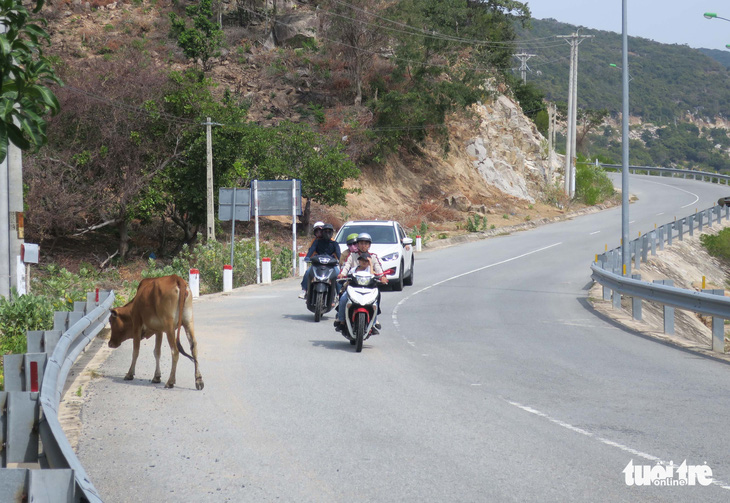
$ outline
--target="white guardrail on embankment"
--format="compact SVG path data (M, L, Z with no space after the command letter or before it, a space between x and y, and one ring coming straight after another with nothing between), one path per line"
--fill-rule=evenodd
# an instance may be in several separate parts
M664 333L674 335L674 308L681 309L712 316L712 351L725 353L724 321L730 319L730 298L724 296L724 290L705 290L701 292L674 287L671 280L658 280L652 283L641 281L640 274L624 275L621 246L598 255L596 261L591 266L592 278L603 286L603 300L611 300L614 308L621 309L621 295L632 298L632 313L635 320L642 320L641 301L646 300L664 305ZM639 271L642 262L646 262L649 253L656 255L657 249L663 249L665 244L670 245L675 238L681 241L686 234L693 236L695 231L701 232L705 226L712 227L714 222L721 223L723 218L730 219L730 206L718 205L661 226L629 242L629 256L628 265L634 264L634 270ZM639 172L656 173L660 176L668 175L673 176L692 177L696 179L730 183L730 176L713 173L665 168L631 166L630 171L634 173ZM620 166L603 164L604 169L621 168Z
M0 433L2 466L0 470L0 502L102 502L101 498L92 484L63 431L58 418L58 409L69 372L77 358L106 324L115 298L114 291L98 291L87 294L87 302L75 302L73 312L55 312L54 317L54 330L27 332L28 352L22 355L4 355L4 391L0 393Z

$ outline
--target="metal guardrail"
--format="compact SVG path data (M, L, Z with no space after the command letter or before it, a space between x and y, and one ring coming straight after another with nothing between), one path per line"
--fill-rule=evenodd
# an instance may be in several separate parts
M57 312L54 316L54 330L28 333L28 353L21 355L4 355L5 391L0 393L0 404L3 412L0 416L0 439L2 443L2 468L0 472L0 496L3 501L19 501L98 502L102 501L67 439L58 419L58 409L68 373L79 355L105 325L115 298L114 291L87 294L87 302L75 302L74 312Z
M671 281L659 281L652 283L641 281L639 273L628 277L623 270L622 249L618 247L596 256L596 261L591 266L592 278L603 286L603 300L613 300L614 308L621 308L621 295L633 298L632 310L634 319L641 320L641 299L664 305L664 333L674 334L674 308L681 309L712 316L712 351L724 353L724 321L730 319L730 298L724 296L724 290L707 290L700 292L671 286ZM681 241L686 234L692 236L696 230L701 233L705 225L712 228L713 221L721 223L723 217L730 220L730 207L715 206L664 225L630 242L628 248L630 256L627 264L634 264L635 271L640 271L641 263L647 261L649 253L656 255L658 249L663 249L665 244L671 245L675 237ZM688 170L673 170L662 168L647 168L673 171L696 173ZM705 175L719 176L728 181L730 177L705 173Z
M717 173L712 173L700 171L670 168L639 166L629 166L629 172L635 174L638 172L646 172L648 176L651 173L655 173L659 176L669 175L674 176L680 176L685 179L689 177L695 179L704 180L709 179L711 182L713 179L718 181L723 180L726 184L730 185L730 176ZM622 165L597 163L597 165L609 170L614 170L621 171Z

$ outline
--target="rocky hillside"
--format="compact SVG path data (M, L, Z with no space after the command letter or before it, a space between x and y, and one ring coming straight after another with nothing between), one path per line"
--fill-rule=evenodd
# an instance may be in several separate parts
M547 143L511 98L497 93L494 100L453 115L448 124L448 145L441 139L427 139L420 152L392 154L382 166L361 165L362 176L350 184L362 191L348 196L348 206L331 208L315 206L312 215L339 224L350 218L399 218L406 226L415 227L423 221L445 230L461 227L469 215L497 215L487 223L498 227L558 213L555 183L559 181L560 159L548 160ZM352 105L347 91L342 88L346 70L342 64L326 60L323 54L294 48L287 42L293 39L316 37L317 15L308 1L277 2L278 13L287 29L272 30L266 19L252 19L245 28L229 22L234 4L223 1L221 17L224 21L225 45L219 57L213 59L209 75L219 86L217 92L229 91L246 97L250 104L249 118L261 124L273 124L283 120L317 122L321 131L346 139L359 133L350 125L353 121L367 125L370 112L366 107ZM113 58L116 52L131 46L145 52L161 66L179 70L191 65L168 35L170 24L167 13L179 5L168 0L123 2L64 0L47 4L42 13L49 23L47 28L52 37L52 47L48 52L63 62L67 72L83 71L92 58ZM352 156L357 158L361 143L351 142Z

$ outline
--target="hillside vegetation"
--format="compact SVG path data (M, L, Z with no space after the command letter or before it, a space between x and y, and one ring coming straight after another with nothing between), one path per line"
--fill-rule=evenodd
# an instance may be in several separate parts
M730 110L730 73L727 68L701 51L677 44L668 45L637 37L629 37L630 107L631 118L630 163L636 165L666 166L713 171L730 171L730 143L726 118ZM564 116L567 106L570 45L554 36L576 33L593 36L579 43L578 101L579 115L578 152L587 157L611 163L621 163L620 111L622 107L622 42L620 34L574 26L550 19L538 20L532 19L528 28L518 28L519 47L535 56L529 60L528 83L556 103ZM560 137L558 145L564 145L564 137Z
M306 207L301 222L306 232L314 205L345 205L349 180L357 178L362 170L379 171L393 155L417 162L427 139L449 150L449 134L444 122L455 113L470 121L468 107L495 94L484 83L499 87L508 79L515 25L529 18L524 4L510 0L483 2L432 0L366 1L362 0L283 1L243 0L232 5L203 0L188 2L95 0L88 4L60 3L42 9L52 41L45 53L66 86L54 88L60 103L60 112L48 120L48 144L26 158L28 238L45 243L70 236L103 235L118 246L103 253L122 261L141 240L159 256L177 252L183 243L194 245L205 225L206 120L213 119L212 142L215 146L214 193L225 186L247 186L252 179L301 178ZM475 43L488 33L488 44Z
M723 65L700 51L684 45L660 43L639 37L629 36L630 103L632 116L639 116L643 121L661 125L698 118L714 124L716 117L726 117L730 111L730 72ZM557 102L567 101L570 45L561 39L543 39L557 35L570 35L579 29L581 35L592 35L593 39L586 39L579 44L578 103L579 108L606 109L615 116L621 112L622 89L621 76L622 45L621 34L575 26L549 19L541 20L531 19L529 29L519 29L520 47L537 56L527 61L532 71L527 79L544 91L549 100Z

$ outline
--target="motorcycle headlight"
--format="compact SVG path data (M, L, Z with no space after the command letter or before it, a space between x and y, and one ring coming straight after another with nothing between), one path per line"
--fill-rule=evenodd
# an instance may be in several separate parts
M397 252L386 255L387 256L382 257L383 262L384 261L390 261L397 260L399 257L399 253Z
M366 286L370 283L371 279L370 277L356 276L355 277L355 282L360 286Z

